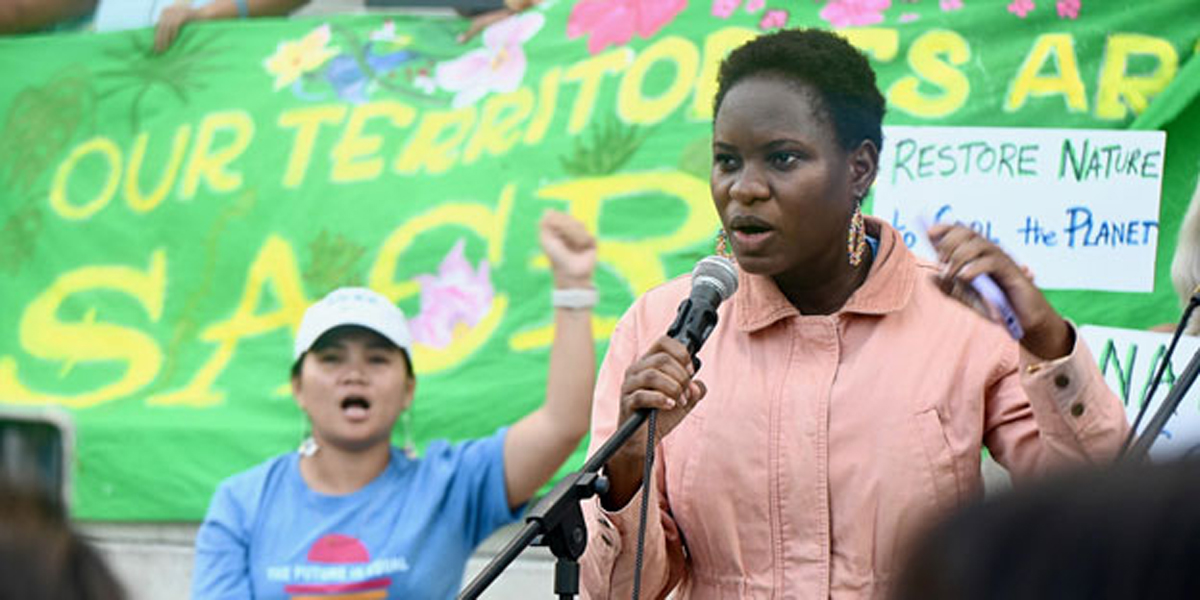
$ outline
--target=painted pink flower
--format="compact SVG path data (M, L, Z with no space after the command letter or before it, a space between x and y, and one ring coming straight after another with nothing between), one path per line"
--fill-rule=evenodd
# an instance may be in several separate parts
M1081 0L1058 0L1056 6L1057 12L1060 18L1064 18L1077 19L1081 6Z
M415 278L421 287L420 301L421 307L420 314L410 322L414 341L436 348L444 348L452 342L455 328L461 324L472 327L485 317L490 309L494 293L490 280L490 270L486 260L481 261L477 272L473 271L464 254L464 243L461 239L442 261L437 275L419 275Z
M522 81L527 67L527 62L522 44L531 38L543 26L545 18L540 12L529 12L502 20L484 30L482 37L484 47L466 54L456 59L437 65L434 78L439 88L456 93L451 106L456 108L469 105L492 92L505 93L515 91Z
M567 38L572 39L588 34L588 52L595 55L611 45L619 46L628 43L635 33L643 38L649 38L674 19L687 6L687 0L580 0L573 7L567 23Z
M959 10L963 8L963 4L962 0L940 0L940 9L944 12L948 12L955 11Z
M830 0L820 11L819 16L837 28L872 25L883 21L883 11L890 7L891 0Z
M788 10L778 9L774 9L766 11L759 23L759 28L764 31L779 28L785 27L790 16Z
M751 14L755 13L764 8L766 4L766 0L747 0L747 1L744 7L746 12Z
M712 15L723 19L728 19L736 10L741 3L741 0L712 0L711 11Z
M1028 13L1035 9L1035 5L1033 0L1014 0L1007 6L1007 10L1021 18L1024 19Z

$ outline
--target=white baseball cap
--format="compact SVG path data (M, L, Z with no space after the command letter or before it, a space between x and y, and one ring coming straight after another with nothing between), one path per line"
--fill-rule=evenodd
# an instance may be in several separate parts
M306 310L296 335L294 350L294 360L300 358L325 333L339 326L352 325L364 327L381 335L406 352L410 352L411 336L404 313L382 294L366 288L348 287L334 290Z

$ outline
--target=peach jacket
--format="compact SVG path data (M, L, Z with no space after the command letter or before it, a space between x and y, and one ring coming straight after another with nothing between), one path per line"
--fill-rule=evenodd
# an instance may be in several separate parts
M871 230L879 229L880 244L868 278L841 310L831 315L801 316L769 278L741 273L739 291L719 308L719 324L699 354L708 393L699 406L657 447L641 598L661 598L674 589L677 599L753 598L850 599L879 597L897 568L897 550L920 522L980 494L982 447L1019 479L1063 463L1104 462L1114 455L1128 427L1121 402L1107 387L1088 348L1079 340L1069 356L1041 364L1001 329L942 293L931 280L937 267L915 258L888 224L871 218ZM685 275L648 292L632 306L617 326L598 378L592 421L592 451L615 431L623 372L667 329L691 282ZM588 550L581 560L583 595L592 598L630 598L641 494L618 512L605 512L595 500L584 506L589 528Z

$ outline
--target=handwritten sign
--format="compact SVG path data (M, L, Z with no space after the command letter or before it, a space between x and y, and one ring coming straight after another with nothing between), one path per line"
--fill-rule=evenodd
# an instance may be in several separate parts
M1082 326L1079 332L1097 359L1106 382L1124 402L1130 423L1134 421L1147 391L1162 360L1171 338L1170 334L1096 326ZM1200 385L1190 389L1151 448L1151 458L1171 458L1200 451ZM1160 407L1190 359L1200 348L1200 337L1182 336L1139 428L1139 435Z
M1019 262L1030 267L1042 288L1150 292L1153 286L1165 137L1163 132L959 127L924 127L887 126L875 190L874 213L900 230L909 246L925 257L935 256L923 234L922 223L962 222L1003 247Z

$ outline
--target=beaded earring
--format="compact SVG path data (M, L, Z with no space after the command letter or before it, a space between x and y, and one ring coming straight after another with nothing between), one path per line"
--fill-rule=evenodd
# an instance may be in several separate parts
M847 249L849 264L853 267L859 266L862 262L866 244L866 238L864 221L861 210L861 198L859 198L856 203L854 212L850 221L848 234Z
M303 457L310 457L316 454L319 449L319 446L311 435L308 435L301 443L298 449L298 453Z
M718 255L728 259L733 260L734 256L729 247L728 239L724 229L723 228L718 231L716 238L715 253Z

